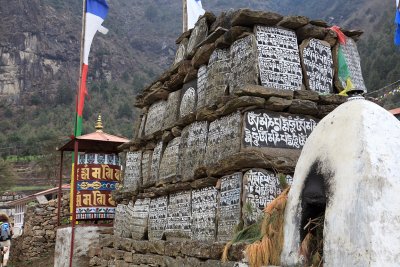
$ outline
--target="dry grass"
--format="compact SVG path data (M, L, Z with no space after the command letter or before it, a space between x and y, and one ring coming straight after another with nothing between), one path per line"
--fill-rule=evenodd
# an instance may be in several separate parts
M234 239L225 246L222 258L222 261L228 261L228 252L231 245L237 242L246 242L251 243L247 246L245 251L251 267L259 267L267 265L280 265L280 256L283 245L283 235L284 213L286 205L289 188L287 188L284 192L268 205L264 210L264 216L261 222L248 227L237 234Z

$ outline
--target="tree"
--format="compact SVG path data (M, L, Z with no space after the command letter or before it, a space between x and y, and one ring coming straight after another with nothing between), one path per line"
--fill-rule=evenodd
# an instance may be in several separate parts
M15 183L15 178L16 178L15 174L12 169L11 165L9 163L2 159L0 159L0 193L3 193L11 188Z

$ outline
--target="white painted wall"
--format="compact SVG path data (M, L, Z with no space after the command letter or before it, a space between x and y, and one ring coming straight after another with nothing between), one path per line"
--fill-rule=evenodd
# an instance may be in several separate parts
M90 247L97 246L99 242L99 237L100 231L110 227L83 226L78 225L75 229L74 251L73 262L73 267L85 267L89 266L89 260L88 252ZM69 267L71 246L71 239L72 227L65 227L57 230L56 244L55 249L55 256L54 267Z
M297 266L301 261L299 257L300 234L299 230L300 224L301 205L300 200L303 185L313 163L319 159L322 163L321 173L327 175L332 174L328 181L332 192L326 209L324 229L324 267L348 266L357 267L375 266L382 267L400 266L400 122L391 114L377 105L365 100L355 100L343 104L322 120L308 139L303 149L295 171L294 180L288 199L285 215L284 236L284 246L281 258L283 266Z

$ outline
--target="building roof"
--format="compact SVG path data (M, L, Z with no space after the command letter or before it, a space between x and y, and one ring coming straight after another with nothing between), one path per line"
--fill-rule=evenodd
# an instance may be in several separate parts
M57 150L62 151L74 151L74 145L77 140L78 144L78 152L97 152L108 153L106 152L112 153L119 152L118 147L124 143L129 142L129 140L123 137L113 135L103 132L103 127L101 119L101 115L99 114L97 122L95 126L96 131L82 136L74 137L68 142Z
M57 193L59 189L59 187L56 187L49 189L30 195L16 200L10 201L5 203L6 206L14 206L24 204L37 199L37 197L42 196L49 194ZM62 190L65 191L69 191L70 189L70 184L65 184L62 186Z
M397 115L400 114L400 108L396 108L396 109L389 110L389 113L390 111L393 115Z

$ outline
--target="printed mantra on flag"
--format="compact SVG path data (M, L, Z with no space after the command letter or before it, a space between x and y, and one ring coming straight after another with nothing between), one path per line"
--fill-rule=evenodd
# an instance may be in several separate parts
M313 119L309 119L289 116L285 117L280 115L276 116L270 115L266 113L259 113L249 112L246 117L245 127L245 139L244 141L247 146L254 146L259 147L272 146L279 147L302 148L305 143L307 138L316 126L318 124Z

